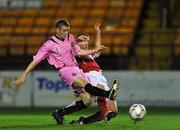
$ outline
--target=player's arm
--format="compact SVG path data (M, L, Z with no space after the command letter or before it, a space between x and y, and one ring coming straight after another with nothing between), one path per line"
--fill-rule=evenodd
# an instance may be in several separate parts
M96 31L96 36L95 43L95 47L101 46L101 35L100 24L98 23L96 23L94 27ZM99 57L101 52L97 52L99 53L96 53L92 56L95 58Z
M95 49L89 50L80 49L80 50L77 54L78 56L82 56L89 55L101 52L102 50L106 48L106 46L105 48L102 44L101 46L97 46Z
M26 77L31 70L35 68L35 66L39 63L44 59L47 57L49 50L50 47L48 47L48 44L44 43L42 47L41 45L41 47L38 51L38 53L32 58L34 59L27 67L23 73L15 82L16 86L19 86L23 84L26 78Z
M16 86L20 86L23 82L24 84L24 82L26 78L26 77L30 71L34 68L36 68L34 67L38 64L34 59L27 67L21 76L19 77L18 78L15 82Z

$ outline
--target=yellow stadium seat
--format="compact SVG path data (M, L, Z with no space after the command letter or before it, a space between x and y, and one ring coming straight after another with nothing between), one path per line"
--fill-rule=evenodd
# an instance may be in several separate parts
M135 28L137 25L137 18L124 18L123 20L122 18L121 25L121 26L130 27L131 28Z
M1 19L1 26L15 26L16 24L17 18L11 17L7 17L9 18L5 18Z
M27 39L27 43L28 47L27 50L28 55L31 55L36 54L40 46L42 46L46 39L44 35L36 35L34 36L29 36Z
M180 55L180 36L179 32L176 36L175 43L176 47L175 48L175 55Z
M36 16L37 12L38 14L39 9L29 8L27 8L23 10L22 15L25 17L29 17L27 16L32 17Z
M104 9L108 7L108 4L109 0L96 0L96 2L93 2L93 8L104 8Z
M6 36L0 36L0 40L1 38L0 43L0 56L5 56L7 53L8 39L8 37Z
M128 7L134 7L141 8L143 4L143 0L129 0L128 3Z
M42 7L45 8L56 8L57 5L58 7L59 1L55 0L43 0L43 4Z
M16 26L14 33L17 34L29 34L31 30L31 27L27 26L27 27L22 26L18 26L17 28Z
M87 27L83 29L83 32L90 34L95 33L95 30L93 26L92 27L88 27L87 29Z
M111 18L120 18L123 14L123 10L118 8L112 8L108 10L106 16L106 17Z
M85 24L85 20L84 17L73 17L75 18L71 19L70 23L72 27L83 26Z
M57 14L54 13L56 13L56 9L43 9L39 10L40 11L36 14L39 16L44 16L51 17Z
M5 34L9 35L13 32L13 28L11 27L6 27L2 26L1 28L0 26L0 34Z
M50 26L52 19L47 17L39 17L35 19L35 25L38 26Z
M132 36L130 35L123 35L125 36L121 35L117 35L115 36L114 36L113 40L113 44L120 45L126 45L130 43L132 38Z
M76 3L77 8L88 8L92 6L93 1L89 0L80 0L77 2Z
M48 32L48 28L46 27L34 27L31 29L31 33L34 34L47 34Z
M13 45L10 51L11 54L20 55L24 53L24 45L28 44L28 54L32 55L37 52L39 46L46 40L45 37L49 35L54 35L56 30L55 25L58 20L63 18L68 20L71 25L71 32L75 35L82 32L85 32L89 34L91 38L91 46L93 46L95 39L96 33L94 27L94 23L100 23L102 32L102 44L111 48L104 51L103 50L103 54L111 54L111 52L116 55L121 54L128 54L128 47L120 47L122 46L131 44L135 29L137 25L138 19L141 9L143 2L143 0L87 0L43 0L42 6L40 9L32 8L12 8L8 10L0 9L0 19L1 17L0 26L0 36L10 36L5 38L0 43L0 44L4 45L4 43ZM18 53L16 45L20 47ZM4 13L7 16L13 16L11 17L5 17ZM27 34L27 37L21 37ZM176 40L179 43L178 37Z
M59 17L59 19L62 18L66 18L66 19L70 17L73 13L73 10L66 10L60 9L56 11L56 17Z
M102 24L103 22L103 18L99 17L95 18L96 17L92 17L88 18L88 21L86 21L86 26L88 27L92 27L93 28L95 23L99 23Z
M83 17L86 17L88 14L89 10L87 9L77 9L76 11L75 9L72 15L75 17L81 17L79 16Z
M24 17L20 18L17 22L18 26L32 26L34 22L34 19L30 17Z
M0 9L0 17L2 17L6 16L6 15L8 11L7 9L1 8Z
M0 44L0 56L4 56L8 53L7 52L6 46L4 46Z
M25 53L25 49L21 46L22 47L14 46L10 46L10 55L24 55Z
M21 36L13 36L9 38L10 52L11 55L24 55L25 53L26 38L27 37Z
M123 8L125 5L126 7L126 4L127 0L112 0L108 1L110 2L109 6L110 4L110 7L114 7Z
M54 26L50 28L49 33L49 34L54 35L56 31L56 28Z
M9 36L5 35L0 35L0 45L8 45L9 43Z
M103 17L105 14L106 10L100 9L92 9L90 12L90 16L97 17Z
M101 44L105 46L108 46L114 44L112 42L113 36L110 34L102 34L101 42L102 40Z
M116 33L120 35L127 34L133 34L134 33L134 29L133 28L129 28L125 27L127 28L123 27L118 27L120 28L116 28Z
M74 28L71 28L70 32L75 35L76 35L83 32L82 28L76 27L72 27Z
M18 8L11 8L10 10L9 8L6 14L6 16L11 17L19 17L21 15L22 11L22 9Z
M125 16L125 17L132 18L138 18L140 13L140 11L135 8L135 9L128 10L124 12Z
M26 37L23 35L19 35L15 36L11 36L9 39L9 44L12 45L18 45L20 47L26 44Z
M27 54L30 55L35 55L37 52L40 46L28 46L27 50Z
M58 6L60 9L73 9L78 1L70 0L61 0Z
M118 55L127 55L129 51L129 50L128 46L120 45L114 45L112 51L113 54Z
M43 43L44 41L45 43L45 36L43 35L37 35L33 36L28 36L27 39L27 43L28 47L30 45L42 45Z

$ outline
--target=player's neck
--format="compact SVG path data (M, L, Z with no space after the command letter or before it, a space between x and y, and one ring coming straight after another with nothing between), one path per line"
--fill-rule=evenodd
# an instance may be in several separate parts
M60 37L59 35L55 34L55 37L60 40L63 41L64 41L64 38Z

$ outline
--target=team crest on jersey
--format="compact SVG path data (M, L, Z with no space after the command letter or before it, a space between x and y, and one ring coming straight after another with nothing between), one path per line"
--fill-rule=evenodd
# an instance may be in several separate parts
M74 72L73 71L72 75L75 76L78 74Z
M71 47L73 48L74 47L74 43L72 41L71 43Z

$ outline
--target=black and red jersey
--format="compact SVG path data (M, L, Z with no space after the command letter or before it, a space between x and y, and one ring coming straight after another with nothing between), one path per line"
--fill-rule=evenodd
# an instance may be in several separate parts
M93 71L100 71L100 67L99 66L96 62L92 56L93 55L88 55L86 56L77 56L76 59L79 65L80 69L82 69L84 73L85 72L86 74L86 72Z

